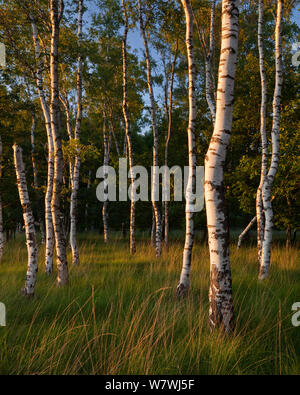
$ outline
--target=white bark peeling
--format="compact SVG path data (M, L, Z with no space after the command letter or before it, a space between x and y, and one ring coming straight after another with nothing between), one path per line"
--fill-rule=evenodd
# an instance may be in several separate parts
M196 103L195 84L196 73L195 68L193 48L193 18L190 0L181 0L184 9L186 21L186 43L188 62L188 78L189 84L188 88L189 104L188 140L189 160L189 173L186 194L186 225L185 242L183 256L183 264L180 279L177 288L177 295L180 296L186 294L190 286L190 275L192 255L192 251L194 240L194 231L193 212L191 208L195 203L195 199L194 195L196 182L196 163L195 140Z
M223 177L224 165L232 127L232 121L234 84L238 45L238 34L239 0L222 0L222 34L218 81L217 96L216 118L213 135L211 139L205 160L205 196L210 258L210 286L209 297L210 303L209 322L212 329L220 326L227 333L233 330L234 325L231 275L228 244L229 239L227 219L224 196Z
M28 192L25 174L25 169L22 156L22 149L18 145L14 144L13 146L14 156L14 161L17 179L17 183L20 201L22 206L24 223L25 227L26 241L28 256L28 262L25 285L24 289L22 289L22 293L26 296L33 296L35 291L36 278L36 274L38 270L38 253L34 223L34 219L31 208Z
M280 138L279 134L280 128L280 113L281 93L283 80L282 65L281 34L282 11L283 7L282 0L277 0L277 13L275 31L275 87L273 99L273 119L271 136L272 138L272 152L271 165L262 188L262 196L265 219L265 224L260 265L259 274L259 278L262 280L269 276L270 259L272 239L273 215L271 193L271 188L278 168L280 145Z

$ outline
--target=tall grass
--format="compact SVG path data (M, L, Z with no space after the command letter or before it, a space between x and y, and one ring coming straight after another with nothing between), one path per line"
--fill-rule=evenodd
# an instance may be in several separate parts
M255 247L244 247L237 251L235 246L231 246L231 257L236 324L236 331L230 336L225 336L219 331L212 333L207 328L209 272L209 259L207 247L196 243L193 254L192 283L190 294L186 299L176 300L175 291L181 268L183 242L179 239L174 239L169 251L164 251L162 258L158 261L148 240L143 236L137 245L137 255L129 256L127 244L115 237L109 245L104 245L98 235L82 235L80 239L81 264L77 267L70 267L70 285L65 288L56 288L55 276L46 277L42 267L44 250L40 248L40 264L36 289L36 296L32 299L26 299L18 293L23 284L26 267L26 250L23 237L8 243L0 268L0 301L6 304L7 312L7 326L0 329L0 374L295 374L300 373L300 327L293 327L291 321L293 303L300 300L300 270L296 249L286 249L275 245L272 251L271 277L262 283L257 280L257 260Z

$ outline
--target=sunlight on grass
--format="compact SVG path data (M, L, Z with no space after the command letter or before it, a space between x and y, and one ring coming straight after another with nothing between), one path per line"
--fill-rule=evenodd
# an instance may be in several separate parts
M26 249L22 237L7 244L3 261L0 265L0 301L6 304L7 312L7 326L0 329L0 374L238 374L300 374L300 329L291 325L291 305L300 298L300 271L296 249L286 249L275 245L272 252L272 264L270 278L262 283L257 280L257 265L256 248L247 246L237 250L232 244L231 257L236 324L235 333L228 337L219 332L210 333L207 326L209 273L209 258L206 246L196 243L193 253L192 284L189 296L183 300L176 300L175 292L182 261L182 241L175 241L168 251L164 251L161 260L155 259L155 253L148 240L142 240L137 243L137 254L131 258L126 243L115 237L108 246L103 244L99 235L80 236L81 264L77 267L70 267L70 285L62 290L55 286L55 275L48 277L43 272L43 247L39 249L40 264L35 298L31 300L24 299L19 292L24 280L26 268Z

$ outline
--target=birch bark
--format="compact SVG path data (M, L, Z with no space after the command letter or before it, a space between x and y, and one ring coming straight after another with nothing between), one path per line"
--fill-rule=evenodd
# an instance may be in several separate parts
M166 141L165 146L165 165L167 169L168 163L168 154L169 144L171 136L172 120L173 98L173 88L175 71L175 67L177 58L178 48L178 40L176 40L175 52L172 64L170 83L169 101L169 105L164 107L166 107L168 122L168 129ZM166 248L168 248L169 226L168 201L164 201L164 241ZM166 104L167 102L167 96L166 98ZM166 91L167 94L167 88Z
M232 285L229 255L229 240L226 210L225 205L223 179L224 165L232 127L233 97L234 84L238 45L238 30L239 0L222 0L222 34L218 81L216 117L213 133L205 159L205 197L210 256L210 282L209 299L210 303L209 322L212 329L220 326L227 334L234 329L234 323L232 293Z
M79 182L80 167L81 163L80 152L79 146L77 146L73 170L72 177L72 187L70 207L70 242L72 253L72 262L75 266L79 264L79 254L77 242L77 234L76 230L77 218L77 213ZM77 34L79 51L78 59L77 72L77 82L76 86L77 100L77 110L75 128L74 135L77 145L80 141L80 133L82 113L82 59L80 45L81 47L82 33L82 26L83 4L83 0L78 0L78 30Z
M126 138L128 150L129 168L130 173L131 189L131 197L130 220L130 251L132 255L136 252L135 231L135 205L136 205L134 197L134 175L132 170L134 165L134 158L130 127L129 118L127 108L127 45L128 23L127 11L126 7L125 0L122 0L123 13L124 17L124 30L122 46L123 64L123 101L122 105L125 127Z
M261 84L261 98L260 121L260 129L262 153L261 172L260 179L260 183L257 191L256 202L257 231L258 260L260 263L262 251L262 247L264 236L264 218L263 207L262 190L265 180L267 174L268 156L268 146L266 132L266 114L267 92L267 84L264 63L263 31L263 13L264 11L263 0L259 0L258 7L258 41L259 57L259 61Z
M58 76L58 54L59 32L59 26L61 17L63 10L63 2L56 0L50 0L51 39L50 64L50 82L51 88L50 111L51 128L53 137L54 149L54 177L53 192L51 202L51 210L55 236L58 274L57 277L57 285L60 286L68 284L68 270L66 250L66 242L64 229L63 216L61 209L61 192L63 180L63 161L62 146L59 121L59 99ZM59 8L59 4L60 2L60 11Z
M196 72L195 68L193 48L193 16L190 0L181 0L184 9L186 22L186 43L188 62L188 75L189 85L188 89L189 101L188 143L189 157L189 172L186 193L186 225L185 242L183 256L183 264L180 279L177 288L177 295L181 296L186 294L190 286L190 275L192 255L192 251L194 240L193 206L195 203L195 198L193 194L195 192L196 178L196 162L195 139L196 104L195 85L195 77Z
M108 172L107 167L109 165L110 153L110 132L109 135L107 134L106 121L106 112L104 108L103 113L103 128L104 150L104 156L103 161L104 171L104 175L105 179L106 180ZM109 241L109 236L108 215L108 202L107 200L103 202L102 214L104 231L104 243L108 243ZM105 180L104 182L104 192L107 193L108 191L108 185L106 181Z
M35 133L36 121L35 116L36 115L32 114L32 118L31 139L31 155L33 171L33 183L35 190L36 197L38 204L37 212L40 229L41 237L41 243L45 245L45 233L44 224L41 206L40 204L41 202L41 196L39 190L38 176L36 160L35 155Z
M54 166L54 147L49 108L47 102L45 92L44 92L42 71L43 69L43 61L39 41L37 27L34 19L30 16L35 51L36 67L36 76L35 74L37 88L44 118L47 136L48 150L48 162L47 183L47 187L45 197L45 219L46 235L45 258L45 272L50 275L53 271L53 261L54 241L55 243L51 207L51 202L53 190Z
M158 202L154 200L157 195L157 190L159 186L156 180L158 180L158 148L159 146L158 135L156 113L156 105L154 97L152 78L151 65L148 45L148 41L146 35L143 17L144 13L144 7L141 0L138 0L138 8L140 25L141 33L143 38L145 55L147 70L147 83L149 92L151 109L151 115L153 135L153 160L152 183L152 187L151 192L152 202L155 218L155 240L156 256L161 257L161 220Z
M281 33L281 26L283 7L282 0L277 0L277 11L275 31L275 86L273 100L273 117L271 137L272 137L272 150L271 165L267 175L266 175L262 189L262 196L265 220L265 225L261 253L261 258L259 270L259 278L262 280L269 276L269 271L272 239L273 217L273 213L271 200L271 188L278 169L280 146L280 138L279 134L280 126L280 112L281 94L283 78L282 67Z
M36 274L38 270L38 253L34 223L34 219L31 208L28 192L25 174L25 169L22 156L22 149L18 145L14 144L13 146L14 156L14 161L17 179L17 183L20 201L22 206L24 223L25 229L27 250L28 254L28 263L25 283L25 287L22 289L22 293L26 296L33 296L35 291L36 278Z

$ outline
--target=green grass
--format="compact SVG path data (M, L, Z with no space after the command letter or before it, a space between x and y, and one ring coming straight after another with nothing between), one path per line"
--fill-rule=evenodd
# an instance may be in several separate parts
M209 260L207 247L196 242L193 253L192 284L189 296L182 300L176 300L175 291L182 263L182 240L174 239L168 252L164 251L162 258L158 261L148 239L142 237L137 244L137 253L133 258L129 254L127 244L115 237L107 247L98 234L80 235L81 266L70 268L70 285L65 288L56 288L55 275L48 277L43 272L43 247L39 248L40 262L35 298L25 299L19 292L24 282L27 256L23 236L8 243L0 267L0 301L5 303L7 311L7 327L0 327L0 374L300 374L300 327L294 328L291 323L291 305L300 300L300 269L296 249L287 250L277 245L273 246L270 278L263 282L257 280L256 247L247 246L237 251L235 245L231 245L231 258L236 325L235 333L227 337L218 331L210 333L207 326L208 308Z

